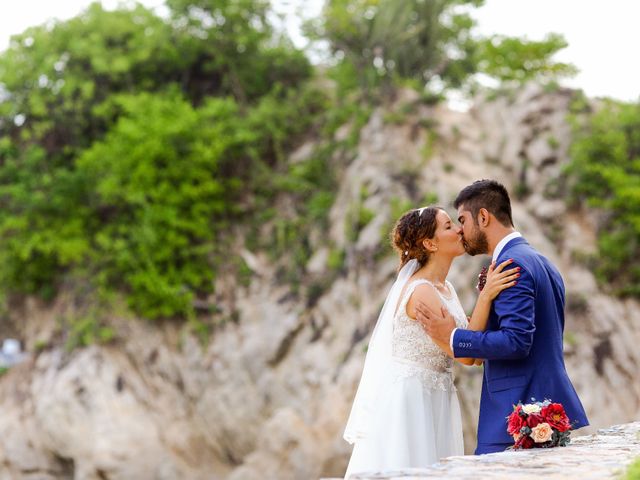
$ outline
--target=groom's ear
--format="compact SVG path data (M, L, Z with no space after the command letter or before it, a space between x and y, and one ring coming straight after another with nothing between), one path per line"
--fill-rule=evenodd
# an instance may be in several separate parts
M490 221L490 215L489 211L485 208L480 208L478 212L478 225L485 228L489 225Z

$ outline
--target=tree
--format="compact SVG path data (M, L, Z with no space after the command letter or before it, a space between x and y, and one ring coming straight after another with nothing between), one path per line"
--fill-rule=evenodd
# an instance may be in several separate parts
M0 56L0 159L0 289L12 293L36 293L50 299L62 284L88 300L94 293L103 298L122 291L135 311L148 317L190 316L194 299L208 295L230 239L230 219L247 217L274 192L264 172L277 169L286 149L291 148L316 111L323 108L323 99L303 87L311 72L309 61L284 38L276 37L266 20L266 3L261 0L230 0L223 2L170 2L171 17L164 20L140 5L106 12L97 2L76 18L46 26L34 27L13 38L9 49Z
M477 56L478 70L504 83L510 83L521 84L531 80L555 79L560 77L574 75L577 71L575 67L569 64L555 62L550 59L559 51L568 45L562 36L555 34L551 34L541 41L527 41L522 39L500 36L496 36L482 40L478 43Z
M438 89L467 87L473 84L473 74L483 72L504 82L514 80L520 83L543 77L555 77L572 73L572 66L554 62L551 57L567 44L559 35L552 35L540 42L506 37L476 38L472 35L474 24L472 9L483 5L483 0L328 0L321 18L308 24L307 30L312 38L328 40L335 64L336 77L346 85L352 75L359 79L358 85L371 99L379 92L388 97L399 83L409 83L420 90L429 85L438 84Z
M178 78L185 65L185 61L173 41L171 27L140 4L130 10L104 11L99 3L93 3L83 14L64 22L58 22L49 27L45 26L33 27L12 38L10 46L0 58L0 82L7 97L5 102L0 103L1 133L9 136L17 147L37 144L44 148L51 164L65 163L79 151L104 134L109 125L109 119L96 114L96 109L110 94L118 92L153 91Z
M621 295L640 297L640 105L606 101L594 114L578 115L573 118L575 139L571 151L572 161L568 170L571 175L573 195L581 202L606 214L598 228L598 254L594 258L598 279L609 283Z
M277 37L267 18L270 4L264 0L167 0L175 31L177 47L183 57L188 59L189 67L183 71L184 88L193 99L200 99L207 95L231 94L242 103L256 99L270 91L274 84L281 84L287 87L296 85L302 80L309 77L311 71L310 64L302 52L294 49L287 37Z
M217 246L232 208L228 201L236 197L236 179L221 175L222 166L238 160L244 154L243 149L255 140L255 134L243 125L236 103L230 99L209 99L200 109L195 109L178 94L160 96L145 93L133 96L122 96L116 99L124 112L103 140L95 143L77 159L77 171L92 188L83 199L91 215L87 219L91 244L90 261L96 268L94 275L102 287L117 286L128 292L131 305L151 317L188 313L194 298L212 292Z
M309 25L307 29L314 38L323 38L329 41L332 53L336 58L353 66L360 81L360 85L367 93L379 86L388 91L395 78L411 79L420 84L428 82L432 77L437 76L454 85L458 84L466 74L473 44L468 41L473 23L467 12L458 11L457 7L468 5L481 5L481 0L460 1L456 0L433 1L417 0L398 1L388 0L328 0L321 19Z

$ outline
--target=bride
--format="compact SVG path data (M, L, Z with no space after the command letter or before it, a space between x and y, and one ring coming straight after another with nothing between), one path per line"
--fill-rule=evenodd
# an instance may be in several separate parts
M419 300L436 312L445 307L455 319L458 328L485 330L492 301L501 291L515 284L518 273L513 270L502 271L511 261L489 267L486 283L479 296L472 317L468 320L453 287L446 279L453 259L465 253L460 228L453 224L448 214L440 207L426 207L407 212L397 222L393 231L393 245L400 255L401 262L398 277L386 299L370 341L363 371L344 436L349 443L355 444L345 477L363 472L396 471L400 469L426 467L447 456L463 454L461 414L452 375L453 357L450 345L434 343L415 319L415 305ZM455 358L467 366L482 362L469 358Z

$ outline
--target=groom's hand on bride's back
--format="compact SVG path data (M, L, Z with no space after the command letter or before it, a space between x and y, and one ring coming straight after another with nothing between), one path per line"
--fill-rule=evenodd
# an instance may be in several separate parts
M452 332L456 325L454 318L443 306L438 313L423 302L418 300L415 307L416 313L416 318L421 324L429 336L437 343L448 344Z

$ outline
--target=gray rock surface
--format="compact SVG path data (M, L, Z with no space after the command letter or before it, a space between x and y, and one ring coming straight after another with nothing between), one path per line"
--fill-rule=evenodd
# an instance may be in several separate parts
M515 479L520 480L544 478L562 480L570 478L587 480L596 479L617 479L625 472L629 464L640 457L640 421L600 430L595 434L578 438L565 448L520 450L479 456L466 456L450 457L429 468L395 472L352 475L350 480L392 480L396 479L411 480L430 478L445 478L455 480L468 480L487 479L504 480Z

